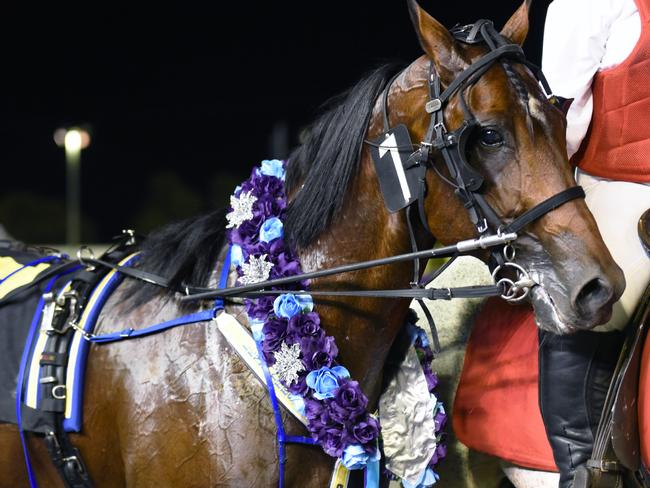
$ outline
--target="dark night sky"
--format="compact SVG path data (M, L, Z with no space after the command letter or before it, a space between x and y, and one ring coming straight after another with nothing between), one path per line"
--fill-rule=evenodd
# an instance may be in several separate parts
M97 3L23 6L20 12L4 12L0 27L3 54L0 97L0 157L3 165L0 180L0 220L18 237L47 239L53 233L33 234L21 229L21 221L35 218L33 209L22 214L7 202L21 193L36 206L40 216L50 216L43 225L62 230L64 223L52 209L64 196L65 170L63 151L52 142L53 130L66 123L91 123L94 141L83 154L83 210L89 222L83 238L103 241L125 227L146 221L147 210L162 208L156 218L178 218L187 211L224 205L230 186L242 179L259 160L277 155L269 154L269 135L276 120L287 122L293 146L298 130L316 114L321 103L356 82L369 69L386 60L411 61L421 54L404 1L338 1L322 2L216 3L193 5L187 2L167 5L162 1L151 7ZM520 2L503 0L482 2L422 0L422 5L446 26L491 17L500 28ZM544 15L549 1L539 0L533 4L530 35L525 48L530 58L539 62ZM186 195L167 198L169 185L185 189ZM150 176L162 173L156 186Z

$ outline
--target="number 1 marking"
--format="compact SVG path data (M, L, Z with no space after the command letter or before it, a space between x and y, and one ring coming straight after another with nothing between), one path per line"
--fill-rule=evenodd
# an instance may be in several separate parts
M384 140L379 146L378 150L380 158L382 158L386 152L390 152L404 198L407 202L411 199L411 195L410 191L404 170L396 139L394 134L392 134Z

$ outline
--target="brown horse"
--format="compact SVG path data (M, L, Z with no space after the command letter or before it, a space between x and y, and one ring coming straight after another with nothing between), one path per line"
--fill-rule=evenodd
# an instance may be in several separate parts
M272 486L278 482L275 428L267 394L211 323L202 323L139 339L92 348L87 366L84 433L72 436L97 486L198 486ZM290 157L287 177L290 205L286 227L306 271L407 252L410 248L405 211L390 213L385 208L369 149L362 141L382 134L382 92L387 88L390 125L405 124L414 140L423 141L429 120L427 112L429 64L432 60L444 87L486 52L485 45L461 43L411 0L409 6L419 40L426 54L405 68L390 85L391 69L380 69L358 84L337 107L325 114L313 127L307 142ZM496 63L465 91L468 107L481 125L472 136L467 152L469 161L485 178L485 194L489 203L506 222L554 194L575 185L565 151L563 114L549 103L529 70L524 65ZM566 333L566 322L588 329L606 320L624 285L621 272L613 262L582 199L563 204L525 229L517 257L538 275L533 299L540 327ZM316 304L325 330L337 340L341 359L369 398L371 410L377 405L385 360L409 307L408 299L340 298ZM215 213L163 229L143 243L144 269L162 272L177 281L214 283L223 255L223 213ZM107 332L164 321L187 312L176 297L131 285L122 285L105 305L97 330ZM444 244L472 237L477 232L453 190L432 171L427 171L426 215L432 234ZM405 287L411 279L412 264L402 263L313 281L312 289L365 289ZM286 481L288 486L327 486L334 461L318 448L290 445L287 450ZM26 486L27 482L16 426L0 425L0 487ZM59 486L60 482L38 437L28 438L40 486ZM529 27L525 2L500 32L521 45ZM465 116L457 93L444 108L444 123L449 130L459 127ZM432 247L435 238L419 228L416 235L420 248ZM285 413L287 432L304 435L303 428ZM442 167L439 155L434 151L434 163Z

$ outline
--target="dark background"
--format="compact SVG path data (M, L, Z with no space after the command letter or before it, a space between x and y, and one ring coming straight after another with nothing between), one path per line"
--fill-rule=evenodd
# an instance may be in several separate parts
M232 189L261 159L286 157L288 148L296 144L298 132L318 113L321 103L350 86L368 70L387 60L411 61L421 54L404 1L337 1L321 2L268 2L158 3L151 6L89 3L42 6L34 3L14 12L4 11L0 23L0 49L3 53L0 80L0 221L13 236L33 243L62 243L65 233L65 153L53 142L53 130L67 124L90 124L93 142L82 154L83 241L105 241L127 226L145 232L166 222L224 205ZM457 1L422 0L421 4L443 24L470 23L479 18L492 18L499 29L519 5L519 1ZM540 61L543 26L548 0L537 0L532 6L530 35L524 48L534 62ZM287 143L273 146L270 142L272 132L287 133Z

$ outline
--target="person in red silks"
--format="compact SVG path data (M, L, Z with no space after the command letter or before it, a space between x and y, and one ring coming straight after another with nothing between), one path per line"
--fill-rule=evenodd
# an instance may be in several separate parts
M576 181L585 188L586 202L613 257L625 274L626 289L609 322L591 331L562 336L540 331L539 366L539 392L540 408L555 461L560 472L560 488L572 487L575 473L591 456L596 428L623 339L623 333L650 279L650 260L637 236L637 222L644 211L650 207L650 0L555 0L549 7L545 26L542 68L555 94L573 100L567 114L567 152L576 169Z
M536 470L552 470L555 463L560 472L560 488L573 488L576 470L581 470L591 456L596 428L601 415L605 396L623 340L623 332L650 280L650 260L637 236L637 222L646 209L650 208L650 0L554 0L549 7L545 26L542 67L555 95L573 100L567 114L567 152L576 169L576 180L586 191L586 202L594 216L603 239L626 278L626 291L615 305L612 320L592 330L562 336L539 331L539 343L532 313L526 307L513 307L491 300L477 318L468 346L452 417L455 432L459 440L474 449L494 455L517 465ZM544 486L557 483L557 476L544 475Z

